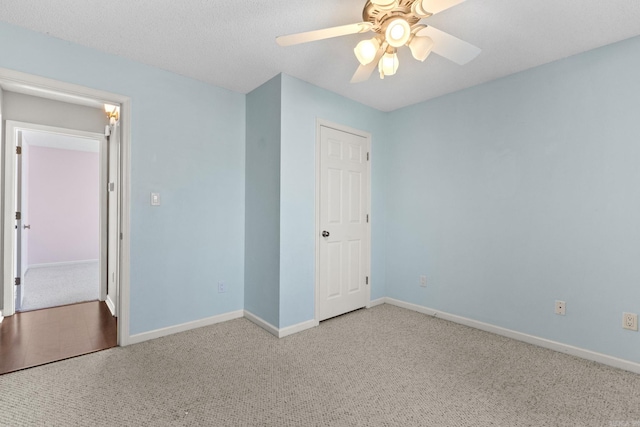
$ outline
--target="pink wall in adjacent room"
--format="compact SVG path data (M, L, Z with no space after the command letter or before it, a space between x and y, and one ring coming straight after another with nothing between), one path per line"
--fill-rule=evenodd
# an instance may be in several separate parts
M97 260L99 256L99 153L30 146L29 156L29 185L27 222L32 228L26 231L28 242L28 265L89 260Z

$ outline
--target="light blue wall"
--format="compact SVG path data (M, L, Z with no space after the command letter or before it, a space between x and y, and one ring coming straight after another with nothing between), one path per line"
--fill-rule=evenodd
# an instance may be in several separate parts
M115 56L106 54L0 22L0 67L11 69L130 96L132 104L131 294L131 335L241 309L244 301L244 228L245 96ZM160 192L163 206L150 207L150 191ZM226 281L229 291L223 294L217 294L217 281Z
M280 151L281 129L281 76L278 75L247 95L246 104L246 176L245 205L245 309L273 325L279 325L280 237Z
M396 136L389 151L387 207L387 296L621 358L640 363L640 334L621 329L622 311L640 313L640 78L640 38L635 38L391 113ZM563 317L554 314L554 300L566 300L568 314ZM428 288L419 287L419 274L428 275Z
M280 328L314 319L315 281L315 219L316 119L322 119L372 133L372 300L385 296L385 253L384 234L385 210L384 195L385 185L384 174L385 169L384 162L386 147L385 122L388 115L287 75L282 75L282 135L281 158L281 211L280 294Z
M5 24L0 22L0 66L125 95L132 97L132 141L131 334L139 333L246 308L282 329L314 318L315 208L315 143L318 118L370 132L373 136L372 163L372 299L388 296L640 363L637 333L621 329L622 311L640 312L640 226L636 226L640 209L640 106L639 37L388 114L379 112L284 74L246 97L206 84ZM265 210L274 229L246 239L253 245L245 252L245 230L255 232L261 224L257 209ZM280 249L256 261L254 249L266 243ZM567 300L567 316L552 314L555 299ZM149 192L161 192L163 207L149 207ZM281 107L261 117L261 109L279 96ZM258 164L263 136L268 162ZM217 281L227 282L229 293L217 294ZM420 288L418 275L428 275L428 288ZM247 260L247 298L244 293L245 255ZM247 180L246 220L245 224L245 171ZM260 298L271 298L262 308Z

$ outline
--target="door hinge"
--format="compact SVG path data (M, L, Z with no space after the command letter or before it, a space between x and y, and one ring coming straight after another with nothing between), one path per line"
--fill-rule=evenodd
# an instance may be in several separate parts
M123 240L123 233L120 233L120 240Z
M367 152L367 161L371 160L370 159L370 154L371 153Z
M16 277L15 280L15 286L19 286L21 283L21 279L18 277Z
M366 222L369 223L369 214L367 214L366 217Z
M366 276L366 285L370 284L369 283L369 278L370 277Z
M15 217L16 220L21 220L21 212L16 212Z
M22 153L22 148L21 146L17 146L16 149L16 153L17 155L21 155Z

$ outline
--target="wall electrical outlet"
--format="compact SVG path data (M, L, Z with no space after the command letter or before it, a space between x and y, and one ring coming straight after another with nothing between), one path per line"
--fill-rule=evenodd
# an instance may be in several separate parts
M223 282L218 282L218 293L226 293L227 291L227 285Z
M623 313L623 328L626 329L634 331L638 331L638 318L637 314L631 313L625 313L627 312Z
M420 278L420 286L423 287L427 287L427 276L425 275L421 275Z
M555 313L558 315L566 315L566 303L563 301L556 300L555 303Z

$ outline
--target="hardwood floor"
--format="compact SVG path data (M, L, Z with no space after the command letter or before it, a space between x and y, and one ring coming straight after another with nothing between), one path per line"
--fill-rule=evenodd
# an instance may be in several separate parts
M6 318L0 324L0 374L6 373L110 348L117 346L117 320L112 315L104 302L95 301L20 313Z

